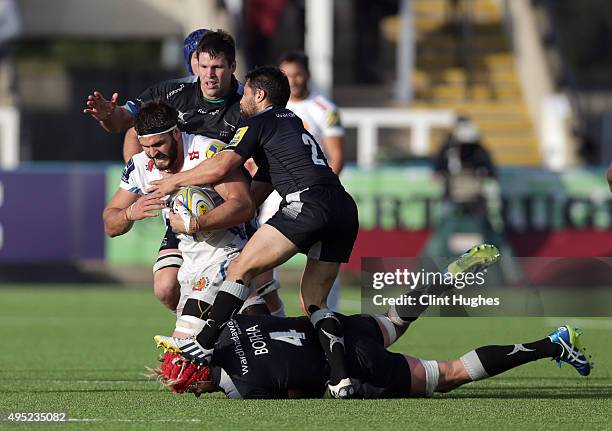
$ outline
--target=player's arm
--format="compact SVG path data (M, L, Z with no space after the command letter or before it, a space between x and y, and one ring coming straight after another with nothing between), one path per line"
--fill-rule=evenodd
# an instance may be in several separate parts
M110 100L105 99L103 95L98 91L94 91L93 94L89 95L86 101L86 107L83 112L91 115L106 131L113 133L117 133L125 131L133 126L134 120L132 115L123 106L117 106L119 94L114 92Z
M324 138L324 142L325 152L328 157L330 167L335 174L339 175L343 168L344 164L344 140L342 136L328 136Z
M103 212L103 219L105 232L108 236L113 237L123 235L131 229L133 222L141 219L158 216L157 211L163 208L166 205L159 194L152 194L139 197L139 195L120 188L111 199Z
M607 179L609 186L611 192L612 190L612 163L611 163L607 170Z
M208 213L199 217L196 224L192 227L188 231L182 218L179 214L173 213L170 214L170 224L175 233L187 233L192 234L198 231L211 231L230 228L245 222L253 218L255 211L255 207L251 197L248 183L244 175L239 169L238 168L226 175L223 181L214 186L215 190L225 201ZM207 160L213 160L216 156Z
M124 138L123 149L123 156L126 163L135 155L139 153L143 150L139 142L137 134L134 127L130 127L125 134Z
M249 126L245 126L238 129L235 135L226 148L211 158L206 159L194 168L171 175L166 175L161 180L151 181L152 187L147 190L150 192L157 192L167 195L171 194L180 187L191 185L204 184L216 184L220 182L231 172L235 170L254 154L259 144L258 132Z

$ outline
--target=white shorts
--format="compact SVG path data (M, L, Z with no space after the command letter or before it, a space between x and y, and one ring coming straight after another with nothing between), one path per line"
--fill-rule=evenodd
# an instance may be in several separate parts
M180 299L177 308L177 316L180 316L187 299L191 297L200 300L204 301L212 305L221 286L226 277L228 264L239 254L237 253L223 261L195 269L185 264L182 265L178 274L178 280L180 284Z
M260 226L264 224L278 211L282 198L276 190L273 190L272 192L260 207L259 209L258 220Z

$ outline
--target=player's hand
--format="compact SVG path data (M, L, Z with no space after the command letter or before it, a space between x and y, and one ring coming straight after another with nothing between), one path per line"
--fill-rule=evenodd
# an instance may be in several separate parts
M113 93L110 100L105 99L103 95L99 91L94 91L93 95L89 95L86 102L86 107L83 111L84 113L89 114L98 121L107 121L113 114L116 108L119 95L117 93Z
M169 220L173 231L180 234L193 234L199 231L199 225L198 218L192 215L190 211L185 207L181 201L178 198L175 202L175 209L170 212Z
M127 215L129 220L134 221L141 220L146 218L155 217L160 215L160 210L164 208L166 205L165 201L161 199L163 195L156 193L155 193L142 196L127 209Z
M151 182L151 187L146 191L150 193L154 192L159 193L165 196L173 193L179 189L178 180L175 175L170 173L162 172L162 178Z

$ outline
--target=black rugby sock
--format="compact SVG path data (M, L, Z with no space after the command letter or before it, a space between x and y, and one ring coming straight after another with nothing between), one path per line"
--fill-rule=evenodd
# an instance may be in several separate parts
M311 312L311 321L317 331L318 337L330 367L330 384L335 385L342 379L349 377L346 366L344 340L344 332L340 322L333 312L328 309L318 309L314 306L310 306L308 311Z
M474 350L482 365L489 377L499 374L529 362L544 358L555 358L561 355L562 351L562 347L558 344L553 342L548 337L531 343L508 345L493 345L481 347Z
M205 349L212 349L217 339L222 327L241 307L249 294L249 290L241 280L231 281L223 281L220 291L217 294L208 318L206 319L204 328L196 337L197 342Z
M405 295L408 297L414 298L415 305L409 305L408 303L394 306L397 314L404 322L412 322L418 319L418 318L430 305L421 305L421 298L431 295L439 295L448 290L452 289L453 285L434 284L416 289Z

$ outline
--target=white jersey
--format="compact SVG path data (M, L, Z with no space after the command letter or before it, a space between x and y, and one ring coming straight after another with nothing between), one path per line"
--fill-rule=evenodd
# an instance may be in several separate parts
M336 105L326 98L312 91L306 99L299 101L295 101L289 100L286 107L292 111L302 119L304 126L313 136L325 153L325 146L324 139L327 137L340 137L344 136L344 130L341 125L340 118Z
M178 276L181 287L182 298L189 290L197 291L210 290L211 284L221 283L223 279L217 280L215 274L225 277L225 271L230 260L237 256L244 246L247 239L246 232L243 224L233 228L210 232L202 241L197 241L192 235L182 234L176 234L179 241L179 249L182 253L183 261ZM151 187L151 181L160 179L161 175L151 159L143 151L132 158L125 166L120 183L121 188L140 195L146 194L146 190ZM224 142L199 135L193 135L182 133L184 160L182 170L188 170L199 164L205 159L213 156L225 146ZM202 186L209 191L215 202L215 206L221 204L224 200L209 186ZM164 214L165 219L170 209L165 209ZM205 300L212 299L208 296Z

